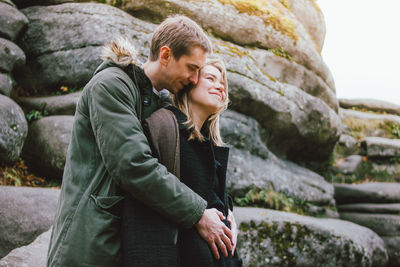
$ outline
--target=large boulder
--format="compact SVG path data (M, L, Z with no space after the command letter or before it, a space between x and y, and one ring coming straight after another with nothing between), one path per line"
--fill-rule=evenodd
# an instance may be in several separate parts
M30 244L26 246L20 247L13 250L6 256L0 260L0 267L18 267L22 266L27 267L42 267L46 266L47 261L47 257L46 257L50 240L51 234L51 228L45 232L40 235Z
M59 192L57 189L39 188L25 187L0 186L0 233L0 258L2 258L15 248L29 244L39 235L50 228L54 219Z
M381 236L400 236L400 215L388 214L363 213L355 212L340 212L340 217L341 219L350 221L355 223L369 228Z
M319 175L294 163L281 159L274 155L264 144L261 137L263 131L255 120L251 118L233 111L228 110L221 116L221 133L225 141L232 146L229 159L227 187L232 195L241 197L247 193L250 189L267 190L271 190L282 193L296 200L305 200L319 205L324 204L334 204L333 197L333 189L332 185L328 183Z
M386 101L374 99L339 99L340 106L343 108L354 108L365 109L370 111L394 114L396 115L400 115L400 106Z
M400 203L400 183L384 183L372 182L374 183L352 184L334 184L336 202L339 204L346 203Z
M0 37L2 37L11 40L15 40L18 35L23 28L28 24L28 19L16 8L6 3L0 2L0 25L3 25L0 29Z
M28 127L23 110L12 100L6 96L0 94L0 161L11 163L15 162L18 158L22 150L28 131Z
M61 86L67 86L71 88L81 88L86 84L101 61L100 56L102 46L107 42L121 35L128 37L138 50L139 54L139 61L143 61L143 55L148 53L150 36L155 26L132 17L123 11L109 5L90 3L68 3L54 6L34 6L21 10L28 18L30 22L27 31L20 39L19 43L27 56L27 65L17 71L16 80L21 83L25 90L36 91L42 94L53 92Z
M395 214L400 214L400 203L384 203L380 204L372 203L352 203L350 204L346 204L338 205L337 207L340 212L349 212L372 213Z
M316 218L278 211L255 208L234 208L234 214L240 230L238 245L239 255L243 258L244 266L386 266L388 259L387 252L383 240L375 233L369 229L350 222L334 219L328 219Z
M10 96L12 88L13 83L11 78L9 75L0 73L0 94L7 96Z
M388 266L393 267L400 266L400 236L392 237L388 237L382 236L380 237L384 240L389 256L389 262Z
M281 49L290 58L311 70L325 81L330 88L334 88L333 78L329 70L323 61L319 52L317 46L304 26L298 20L290 8L284 6L280 0L272 0L258 1L257 4L247 3L243 1L221 0L199 1L166 0L144 1L135 1L125 0L120 2L119 7L139 17L154 21L154 19L160 20L165 18L170 15L178 13L185 14L191 17L207 30L219 37L237 44L255 46L266 49ZM311 13L316 8L312 8Z
M24 52L17 45L10 41L2 38L0 38L0 71L3 72L9 73L14 70L14 68L21 66L26 63L25 62L26 58Z
M366 137L362 139L361 143L361 147L362 147L365 154L370 157L396 157L400 156L400 139L391 139L379 137Z
M72 116L48 116L50 117L45 117L33 122L29 126L29 133L23 151L23 157L28 161L26 162L40 174L46 177L58 179L61 179L66 159L66 155L71 136L74 117Z
M19 97L18 102L24 110L28 111L33 110L45 110L50 115L74 115L77 103L81 95L81 92L77 92L69 94L59 96L41 97Z

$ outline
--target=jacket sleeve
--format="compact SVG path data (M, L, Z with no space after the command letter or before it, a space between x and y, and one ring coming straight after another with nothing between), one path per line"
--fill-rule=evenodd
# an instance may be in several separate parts
M90 118L96 141L106 168L112 177L121 187L135 198L182 226L189 228L199 221L207 205L206 201L181 182L153 157L150 148L135 110L136 96L128 87L121 77L116 75L93 85L91 95L88 99Z

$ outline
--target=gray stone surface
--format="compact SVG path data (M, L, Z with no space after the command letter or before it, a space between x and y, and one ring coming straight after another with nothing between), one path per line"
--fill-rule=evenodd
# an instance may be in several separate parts
M12 42L3 38L0 38L0 71L4 72L9 73L14 70L14 68L21 66L26 63L25 62L26 58L24 52L24 51L20 50L22 49Z
M139 61L143 62L143 55L147 54L152 32L155 25L138 20L123 11L109 5L90 3L68 3L54 6L34 6L21 10L31 21L28 28L19 43L31 60L24 68L18 69L16 80L22 84L24 89L36 91L44 94L55 91L61 86L67 86L71 88L81 88L86 84L101 61L100 56L102 46L107 42L121 35L127 36L137 49L139 53Z
M6 3L0 2L0 25L2 25L0 29L0 37L2 37L11 40L15 40L18 35L23 28L28 24L28 19L16 8Z
M33 0L35 1L29 0L13 0L16 5L21 9L21 8L25 8L31 6L39 5L43 6L54 5L71 2L84 2L84 0L83 1L81 0Z
M385 183L371 182L373 183L353 184L334 184L336 202L339 204L344 203L400 203L400 183Z
M385 203L381 204L369 203L355 203L353 204L349 204L337 205L337 209L341 212L348 212L371 213L377 213L394 214L399 215L400 213L400 203Z
M224 40L228 40L240 45L256 46L262 48L275 48L280 47L292 56L293 60L311 70L325 81L330 88L334 88L333 78L329 70L323 61L321 56L316 48L315 43L312 39L304 26L297 19L290 9L283 6L279 0L269 0L268 10L276 20L272 22L264 22L260 17L241 12L233 6L229 4L221 4L219 0L202 1L162 0L152 1L138 0L136 1L127 1L121 5L121 8L137 16L151 20L155 18L162 19L170 15L178 13L185 14L191 17L198 22L204 28ZM312 8L310 12L315 11Z
M386 214L365 213L347 212L340 212L340 219L347 220L355 223L369 228L381 236L400 236L400 215Z
M334 219L328 219L316 218L272 210L253 208L234 208L234 214L237 222L240 227L238 246L239 253L244 261L244 266L386 266L388 259L387 252L382 239L375 233L369 229L350 222Z
M340 137L338 142L335 147L335 150L337 154L343 157L349 156L351 155L358 154L360 149L359 148L357 140L353 137L345 134L342 134Z
M380 114L376 114L367 112L363 112L354 110L344 109L340 108L342 109L339 109L339 113L343 120L344 119L350 117L351 117L364 120L379 120L387 122L392 122L392 123L400 125L400 116L387 114L388 115Z
M11 96L10 95L12 88L12 81L9 75L1 73L0 74L0 94L7 96Z
M396 157L400 156L400 139L391 139L379 137L366 137L361 140L361 146L365 154L370 157Z
M23 156L29 165L33 167L40 174L46 177L56 178L61 179L65 163L67 150L71 137L74 116L49 116L49 117L45 117L33 122L29 126L29 131L23 151Z
M362 109L366 109L371 111L380 112L384 112L392 114L400 115L400 106L386 101L375 99L339 99L340 106L343 108L350 108L354 107Z
M319 175L309 170L288 161L279 158L265 146L260 136L263 131L255 120L251 118L228 109L221 117L221 133L225 141L230 145L235 146L231 148L228 168L227 183L230 193L236 196L243 196L251 189L255 189L272 190L283 193L297 200L306 200L318 204L333 204L333 189L332 185L328 183Z
M0 260L0 267L22 267L20 266L29 267L45 267L47 259L47 253L50 240L51 232L51 228L45 232L40 235L30 244L26 246L20 247L13 250L6 256Z
M60 96L42 97L19 97L18 102L22 108L27 111L35 109L36 110L43 110L43 109L47 111L49 115L74 115L75 113L76 105L80 97L81 92L78 92Z
M15 162L18 158L22 150L28 131L28 127L26 119L22 109L11 99L4 95L0 95L0 161L11 163Z
M381 238L383 239L388 252L389 258L389 262L388 266L391 267L395 267L400 266L400 236L394 237L388 237L382 236Z
M11 6L16 8L17 6L10 0L0 0L1 3L5 3Z
M363 157L359 155L351 155L336 163L334 167L334 170L339 173L348 174L352 174L357 172L361 166L363 161Z
M54 219L59 192L59 189L38 188L26 187L0 186L0 246L0 258L2 258L15 248L29 244L39 235L50 228Z

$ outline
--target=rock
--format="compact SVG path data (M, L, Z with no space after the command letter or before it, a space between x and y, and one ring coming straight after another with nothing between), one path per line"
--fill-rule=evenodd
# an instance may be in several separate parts
M354 154L358 154L359 152L359 148L357 140L351 136L344 134L343 133L340 137L338 142L335 147L335 152L339 155L343 157L349 156Z
M269 51L255 48L256 49L247 49L258 65L263 72L279 82L286 83L293 85L307 93L322 100L336 112L338 112L338 102L334 90L329 87L326 82L313 72L305 67L296 62L287 60L284 58L280 57Z
M46 257L50 240L51 232L51 227L49 230L43 233L36 238L31 244L12 250L7 256L0 260L0 267L17 267L21 266L28 267L35 267L46 266L47 261L47 257Z
M10 41L2 38L0 38L0 71L6 72L9 73L16 67L22 66L25 62L26 58L24 52L17 45Z
M39 235L50 228L54 219L59 192L58 189L24 187L0 186L0 233L0 258L2 258L15 248L29 244Z
M281 49L295 61L309 69L319 76L327 83L330 88L334 88L333 78L329 70L323 61L318 51L314 42L305 28L297 19L290 9L286 8L279 0L272 0L260 2L255 7L248 4L229 4L236 1L217 0L207 1L160 0L156 1L130 1L128 0L121 3L120 8L129 12L143 19L154 21L155 18L161 20L170 15L178 13L187 15L197 21L201 26L214 35L242 46L255 46L266 49ZM270 17L265 15L270 13Z
M389 175L393 178L395 182L400 182L400 162L395 161L393 162L389 160L389 161L385 162L387 161L372 162L372 171L375 173L382 173L387 176L388 175Z
M22 150L28 131L28 126L23 112L21 108L12 100L6 96L0 95L0 161L6 162L11 164L17 160Z
M1 3L4 3L9 5L15 8L18 7L10 0L0 0Z
M371 229L379 235L384 236L400 236L400 215L386 214L363 213L349 212L339 212L341 219L350 221L363 226L367 227Z
M23 157L27 160L28 164L34 168L40 174L46 177L56 178L61 179L65 163L67 150L71 137L74 116L48 116L33 122L29 126L29 132L23 152Z
M12 80L9 75L0 73L0 94L4 95L9 97L11 93L13 83Z
M220 122L220 129L224 142L237 148L240 149L246 150L255 155L263 159L267 159L270 152L262 140L261 137L263 129L259 127L259 124L254 119L244 115L231 110L227 110L221 115Z
M16 8L6 3L0 2L0 25L2 25L0 32L0 37L2 37L14 41L18 35L23 28L28 24L28 19Z
M66 94L68 95L45 97L19 97L18 102L24 110L29 111L34 109L37 110L43 110L43 109L47 111L49 115L74 115L76 106L82 92L75 92L77 93Z
M273 153L269 153L268 158L264 160L251 154L247 151L231 148L228 166L227 181L227 187L229 192L234 196L243 196L251 189L271 190L282 193L296 200L303 201L307 201L319 205L334 205L333 196L333 189L331 184L326 182L321 176L307 169L301 167L291 162L282 160L276 157Z
M366 155L370 157L395 157L400 156L400 140L383 138L381 137L364 137L361 142L361 146L363 149Z
M377 114L366 112L357 111L355 110L341 109L340 108L339 113L342 119L345 119L349 117L365 120L378 120L390 122L400 125L400 117L395 115L383 114Z
M341 161L337 162L334 167L334 170L339 173L348 174L352 174L357 172L361 166L361 165L363 161L363 157L358 155L352 155L345 158Z
M328 219L316 218L272 210L253 208L234 208L235 218L240 230L238 244L239 255L243 258L244 266L386 266L388 260L387 253L382 239L375 233L369 229L350 222L334 219Z
M399 251L400 245L400 236L394 237L388 237L382 236L381 238L383 239L388 252L389 258L389 262L388 266L391 267L400 266L400 249Z
M337 208L340 212L348 212L371 213L377 213L396 214L400 214L400 203L385 203L381 204L367 203L356 203L352 204L348 204L338 205Z
M337 114L322 101L305 93L293 86L281 84L277 84L260 76L258 80L254 78L252 79L242 74L229 72L230 97L232 101L232 109L253 117L270 133L267 142L268 147L273 151L279 155L285 155L289 159L295 161L305 161L309 160L322 161L328 159L336 142L341 134L342 126L341 122Z
M35 0L34 2L29 0L14 0L15 3L20 9L32 6L39 6L37 5L43 6L56 5L64 3L77 2L84 2L81 0L39 0Z
M372 182L374 183L352 184L334 184L336 202L339 204L344 203L400 203L400 183L382 183Z
M121 35L128 37L138 50L139 54L138 62L143 62L148 52L151 35L155 25L141 21L112 6L92 3L68 3L54 6L35 6L21 10L30 20L29 26L19 43L28 56L28 64L16 72L16 80L21 83L26 90L37 91L42 94L53 92L61 86L67 86L71 88L81 88L88 82L95 70L101 62L100 55L101 47L107 42Z
M302 24L310 35L311 39L315 42L316 48L319 52L321 52L324 42L326 31L325 22L324 17L321 10L318 5L315 1L299 0L288 0L290 10L294 13L296 17Z
M340 106L343 108L350 108L355 107L360 109L364 109L376 112L383 112L393 114L400 115L400 106L386 101L374 99L339 99Z
M225 142L235 147L231 148L228 167L227 184L229 190L232 195L242 197L251 189L271 190L283 193L292 198L301 201L305 200L317 204L334 204L333 197L333 187L317 174L309 170L288 161L280 159L271 152L264 144L261 137L263 131L255 120L251 118L233 111L229 110L223 113L220 122L221 133Z

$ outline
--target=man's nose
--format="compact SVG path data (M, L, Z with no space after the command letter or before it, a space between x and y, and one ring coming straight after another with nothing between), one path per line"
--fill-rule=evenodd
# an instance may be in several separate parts
M198 80L198 72L196 71L190 75L189 80L192 84L197 84Z

